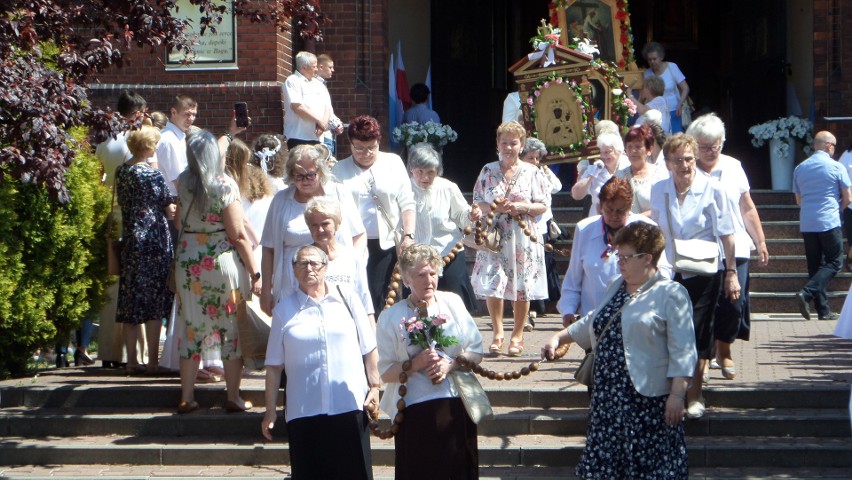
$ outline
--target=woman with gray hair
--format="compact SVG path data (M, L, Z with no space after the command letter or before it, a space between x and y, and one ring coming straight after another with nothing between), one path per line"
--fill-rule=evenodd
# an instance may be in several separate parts
M194 399L194 385L201 357L209 354L218 355L223 360L227 393L226 412L239 412L247 410L253 405L240 398L239 389L243 365L235 321L237 307L243 296L240 291L241 282L250 277L252 293L259 294L261 289L261 276L251 251L251 245L244 227L244 220L239 190L234 180L225 174L223 158L220 153L216 138L208 132L201 130L187 136L187 169L180 175L178 185L179 207L176 218L182 233L177 243L177 266L175 274L179 303L178 319L185 325L180 331L179 353L180 357L181 399L177 413L188 413L200 407Z
M611 178L620 167L620 161L625 147L619 134L609 133L602 133L597 138L597 145L600 151L600 159L588 167L572 188L571 193L574 200L582 200L588 193L593 198L589 216L599 215L599 192L604 183Z
M669 111L661 113L669 115L672 134L684 131L681 118L682 110L690 90L685 76L674 62L665 61L665 49L660 43L652 41L646 44L641 52L650 67L645 71L644 76L645 80L655 76L662 78L664 85L663 96Z
M319 196L309 201L304 212L304 218L313 239L313 245L321 249L328 256L328 263L326 273L326 281L335 285L345 285L352 289L362 301L365 310L373 325L375 324L374 309L367 282L366 267L363 256L355 253L353 247L337 241L336 234L343 222L340 204L336 199Z
M750 185L740 161L721 153L725 140L725 125L719 117L711 113L697 118L688 126L687 134L694 137L698 147L697 172L718 181L726 193L735 230L734 237L734 250L736 265L729 265L723 262L726 273L728 268L736 269L736 275L743 292L735 300L725 295L720 295L717 302L714 321L715 361L724 378L732 380L737 374L731 351L731 344L737 339L748 341L750 336L749 283L749 261L752 251L756 250L759 266L764 267L768 262L768 251L758 211L750 195Z
M462 230L471 222L478 220L481 215L481 210L471 208L464 198L458 186L454 183L440 176L444 172L440 155L429 143L419 143L410 148L408 155L408 168L416 204L415 243L429 245L437 249L442 257L446 257L462 238ZM468 309L474 309L476 304L465 261L465 253L463 248L456 253L451 261L445 265L438 285L440 289L453 292L461 297Z
M287 264L297 248L312 243L311 233L304 219L306 204L315 197L326 196L337 200L341 206L344 221L337 233L338 242L352 247L359 256L363 254L365 247L365 229L360 215L351 201L351 197L343 185L335 181L326 164L330 152L323 144L311 145L300 145L290 150L286 164L284 181L289 186L275 195L268 211L261 241L263 252L261 268L264 286L261 295L261 309L269 315L282 295L297 288L291 273L292 269Z

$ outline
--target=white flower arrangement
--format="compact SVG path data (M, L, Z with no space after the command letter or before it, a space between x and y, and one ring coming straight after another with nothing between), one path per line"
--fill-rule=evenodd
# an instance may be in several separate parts
M789 146L786 142L790 139L801 140L804 144L803 150L806 154L810 155L813 151L812 145L813 141L813 123L807 119L794 116L789 116L776 119L756 125L750 127L748 131L752 138L751 142L754 147L759 148L763 146L766 142L774 139L778 139L778 153L783 156L787 154Z
M458 139L458 134L450 126L430 121L424 124L414 122L401 124L399 127L394 128L392 136L394 141L408 147L410 147L418 143L426 142L431 144L436 147L442 147Z

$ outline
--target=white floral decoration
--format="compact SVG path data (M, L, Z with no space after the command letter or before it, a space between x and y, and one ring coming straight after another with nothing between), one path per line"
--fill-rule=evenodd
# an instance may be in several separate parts
M394 129L392 135L395 142L405 145L406 147L410 147L418 143L426 142L431 144L436 147L442 147L458 139L458 134L448 125L433 122L430 121L424 124L413 122L409 123L405 123Z
M789 147L788 140L791 139L801 140L804 144L803 151L809 155L813 152L812 144L813 142L813 124L807 119L794 116L789 116L776 119L750 127L748 131L752 138L751 142L754 147L759 148L769 141L775 139L780 140L777 144L777 153L783 156L787 154Z

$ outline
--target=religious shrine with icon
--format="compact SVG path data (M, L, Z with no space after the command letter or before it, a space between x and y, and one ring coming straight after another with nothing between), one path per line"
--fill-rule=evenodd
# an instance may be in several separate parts
M599 152L596 143L595 120L608 119L626 129L630 117L636 113L635 106L628 94L628 88L641 89L643 72L635 66L632 37L626 3L621 0L563 0L551 2L550 23L543 20L537 30L538 34L530 40L534 50L509 68L518 85L524 125L530 136L540 139L547 147L548 155L543 159L545 163L575 162L597 156ZM560 27L554 27L555 20Z

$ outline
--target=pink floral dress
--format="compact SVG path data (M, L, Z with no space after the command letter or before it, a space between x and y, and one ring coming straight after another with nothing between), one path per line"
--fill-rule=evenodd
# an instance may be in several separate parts
M502 236L502 251L496 254L486 250L478 250L471 280L476 296L500 298L512 301L528 301L548 298L544 251L541 238L536 242L532 242L515 220L511 219L505 214L499 214L494 217L498 228ZM503 174L497 161L485 165L480 173L473 190L473 201L477 203L491 203L496 198L507 198L513 201L521 201L541 203L549 207L550 203L549 195L550 185L540 170L531 164L520 162L521 167L514 183L510 188L511 179L507 179ZM534 217L525 216L526 225L534 234L537 230Z
M238 254L229 242L222 219L222 210L232 203L241 201L237 184L229 177L220 178L219 195L202 214L195 205L187 212L194 196L186 185L180 183L179 194L180 216L185 228L177 246L178 265L176 269L176 280L180 302L178 321L183 322L184 328L178 339L178 351L181 358L197 360L214 357L220 354L222 360L236 359L241 356L236 326L236 308L241 299L240 289L241 281L248 281Z

